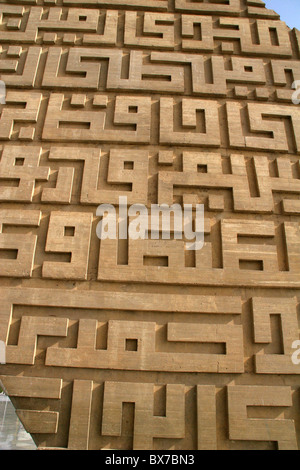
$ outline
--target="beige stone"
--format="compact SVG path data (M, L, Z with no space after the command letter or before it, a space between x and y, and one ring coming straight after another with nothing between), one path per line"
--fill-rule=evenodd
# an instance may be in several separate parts
M0 76L6 87L5 104L0 104L0 340L6 344L6 364L0 365L0 385L11 398L20 419L40 449L98 450L102 449L129 450L296 450L299 446L299 365L292 361L299 336L300 280L300 121L299 106L292 104L293 82L300 80L300 31L290 30L262 0L33 0L11 0L0 3ZM96 229L100 220L98 205L110 203L123 224L134 222L134 214L124 215L124 206L119 207L120 196L132 205L204 204L204 244L200 251L189 250L187 238L179 239L172 225L169 240L161 221L155 226L148 213L148 239L125 239L119 226L116 240L98 240Z

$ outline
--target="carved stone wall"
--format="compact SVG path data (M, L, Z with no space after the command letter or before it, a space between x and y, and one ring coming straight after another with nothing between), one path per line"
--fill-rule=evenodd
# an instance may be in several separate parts
M40 448L95 449L300 449L300 365L292 362L293 344L300 336L300 105L292 104L293 82L300 79L300 35L290 29L260 0L147 0L15 0L0 2L0 72L7 91L0 118L0 340L6 343L6 364L0 366L0 378L25 427ZM120 196L127 196L129 204L205 204L205 241L203 250L188 252L185 241L175 239L121 240L99 240L96 233L98 204L107 203L117 206Z

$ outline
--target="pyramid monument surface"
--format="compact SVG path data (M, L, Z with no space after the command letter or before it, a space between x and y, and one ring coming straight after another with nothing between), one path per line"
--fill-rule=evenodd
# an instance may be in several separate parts
M0 2L0 80L5 90L0 107L0 317L1 385L13 402L22 423L40 449L229 450L295 450L300 448L300 165L300 106L295 82L300 81L300 32L291 29L260 0L14 0ZM122 238L119 224L115 239L98 239L97 228L101 219L97 213L98 205L109 204L123 221L132 222L132 216L121 217L120 197L127 198L128 207L136 203L148 209L153 205L189 205L204 204L204 246L198 250L188 250L188 239L178 239L174 230L168 240L159 227L156 238Z

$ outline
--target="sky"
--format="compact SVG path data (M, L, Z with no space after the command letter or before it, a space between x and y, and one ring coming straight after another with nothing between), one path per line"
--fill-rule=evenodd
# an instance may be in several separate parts
M275 11L281 16L281 20L285 21L287 25L291 28L295 27L300 30L300 0L264 0L266 4L266 7Z

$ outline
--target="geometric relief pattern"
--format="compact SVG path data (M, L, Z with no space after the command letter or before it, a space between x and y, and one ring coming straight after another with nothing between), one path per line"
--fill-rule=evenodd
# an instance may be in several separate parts
M48 369L49 378L3 375L1 380L12 399L38 398L42 409L33 409L29 401L25 402L30 409L17 409L17 413L39 442L43 442L43 433L59 434L54 437L57 447L63 440L58 431L59 416L62 411L55 401L63 399L63 388L69 385L57 377L55 367L132 370L137 374L143 372L198 372L226 374L243 374L246 370L243 358L244 336L248 327L243 321L243 302L240 296L219 296L216 303L214 295L172 295L158 294L154 300L151 295L120 293L112 297L108 292L96 292L93 297L84 292L61 290L47 301L47 307L42 307L49 296L48 288L37 291L33 287L22 290L10 288L6 293L7 305L1 308L2 338L8 338L6 370L13 364L15 368L25 364ZM100 387L102 416L98 424L102 426L102 438L93 436L98 446L106 442L108 436L122 436L122 416L130 411L123 408L125 404L135 403L133 422L133 448L138 449L152 449L154 439L169 439L174 442L189 442L185 427L185 408L193 409L197 417L194 439L198 449L217 448L217 414L216 398L217 388L213 385L200 384L194 387L176 383L157 384L140 382L138 388L131 382L119 382L75 379L72 383L71 415L68 442L68 448L87 449L92 425L92 407L93 391ZM246 413L246 406L292 408L292 387L261 385L223 385L224 403L228 400L230 440L269 441L270 437L265 431L265 422ZM254 334L252 343L275 343L264 326L266 315L269 322L273 312L281 312L284 350L275 354L264 354L252 352L258 374L286 373L295 374L290 364L289 349L290 339L298 331L297 314L297 302L295 298L273 299L254 297L246 301L253 316ZM279 448L297 448L294 421L286 417L278 421L268 418L268 412L265 418L272 430L272 441L278 442ZM115 320L131 313L132 319L138 312L133 309L143 312L143 317L157 319L157 323L147 321ZM161 318L167 318L176 309L179 321L161 324ZM246 432L237 431L245 419L250 420ZM175 352L171 343L180 342L183 347ZM50 406L50 411L43 411L45 402ZM143 429L146 418L148 424L146 433ZM82 319L83 308L86 315ZM270 364L273 370L267 370Z
M300 336L300 106L292 104L293 82L300 79L300 36L259 0L148 0L14 0L0 4L0 78L6 85L5 104L0 104L0 340L6 344L6 363L0 366L0 385L9 395L24 426L40 449L199 450L300 450L300 365L292 362L293 344ZM144 239L125 239L118 224L115 239L98 240L96 229L101 218L96 214L99 204L113 204L119 221L132 222L118 198L127 198L127 205L204 205L204 240L202 250L189 250L187 237L179 240L171 223L169 240L161 226L153 228L150 215Z

